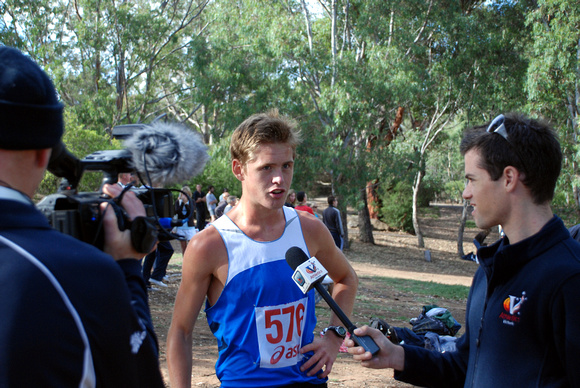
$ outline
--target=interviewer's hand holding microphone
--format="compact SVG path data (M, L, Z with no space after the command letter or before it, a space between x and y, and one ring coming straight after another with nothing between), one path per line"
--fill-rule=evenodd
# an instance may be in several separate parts
M381 331L369 327L365 325L354 330L354 334L358 336L370 336L379 347L379 352L373 355L362 347L357 345L352 339L348 339L344 342L348 349L348 353L352 355L354 360L361 361L361 366L369 368L378 369L391 368L400 371L404 370L404 350L402 346L393 344Z
M305 294L313 288L315 288L326 302L334 313L345 326L347 331L351 333L351 339L347 341L353 345L357 344L358 352L362 352L371 357L379 352L379 348L376 342L376 338L369 336L359 330L350 320L321 284L322 279L329 273L326 270L315 257L309 258L299 247L292 247L286 253L286 260L290 267L294 270L293 279L296 284ZM329 374L332 368L332 363L327 364L326 370L320 376L325 377ZM313 344L303 346L303 351L308 351L312 350L319 345ZM305 363L304 367L308 368L316 360L311 360L311 363ZM315 370L321 369L319 368L312 368ZM309 375L313 374L312 370ZM382 335L380 331L377 332Z

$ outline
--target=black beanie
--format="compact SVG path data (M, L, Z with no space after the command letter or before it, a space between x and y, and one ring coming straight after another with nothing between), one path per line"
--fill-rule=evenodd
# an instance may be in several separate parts
M51 148L58 144L63 134L63 105L58 102L55 88L46 73L33 61L14 48L3 46L0 50L0 149L15 150L25 150Z

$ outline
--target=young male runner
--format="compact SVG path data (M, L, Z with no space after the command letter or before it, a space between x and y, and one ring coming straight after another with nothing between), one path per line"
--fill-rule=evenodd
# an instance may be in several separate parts
M193 328L205 299L208 323L218 342L219 354L215 372L223 387L326 386L326 378L330 372L343 339L332 332L321 338L313 333L316 325L314 291L304 295L291 279L293 271L285 261L285 253L290 247L299 246L309 257L315 256L328 271L335 283L333 297L347 315L351 314L358 283L356 274L334 242L327 228L314 216L283 206L292 182L296 146L299 142L299 135L292 122L274 112L250 116L235 131L231 139L232 172L242 184L242 197L234 208L192 239L184 257L182 282L177 295L172 323L168 335L168 365L172 387L189 387L191 383ZM340 320L333 313L329 325L340 325Z

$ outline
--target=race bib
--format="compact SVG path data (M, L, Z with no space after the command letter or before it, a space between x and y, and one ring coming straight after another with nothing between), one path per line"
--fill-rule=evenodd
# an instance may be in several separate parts
M279 368L296 365L302 356L299 352L304 326L304 319L307 307L308 297L302 299L291 303L276 306L258 307L255 310L260 356L260 367L265 368Z

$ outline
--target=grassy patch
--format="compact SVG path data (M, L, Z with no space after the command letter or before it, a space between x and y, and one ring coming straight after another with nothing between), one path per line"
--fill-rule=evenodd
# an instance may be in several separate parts
M471 220L466 220L466 225L465 223L466 228L477 228L475 221Z
M457 300L466 300L469 292L469 287L458 285L449 285L437 283L403 279L396 278L374 277L373 276L372 281L381 282L400 291L401 292L415 294L419 296L439 297L441 298Z
M440 217L440 208L438 207L434 207L428 206L430 207L420 207L419 212L421 217L426 217L430 218L437 219Z
M442 307L447 307L452 302L456 304L464 305L467 299L469 287L457 285L449 285L431 282L382 277L364 277L360 283L356 298L352 321L356 324L366 324L371 316L385 316L389 321L406 322L412 317L425 305L435 304ZM331 311L324 301L320 301L315 308L319 323L325 324L330 316Z

